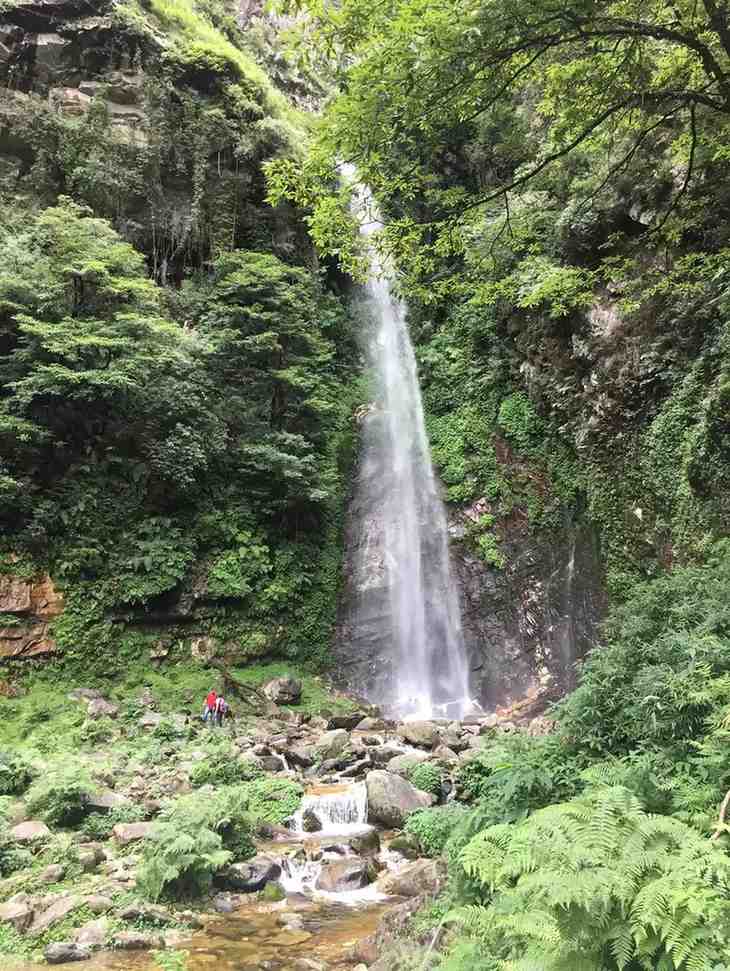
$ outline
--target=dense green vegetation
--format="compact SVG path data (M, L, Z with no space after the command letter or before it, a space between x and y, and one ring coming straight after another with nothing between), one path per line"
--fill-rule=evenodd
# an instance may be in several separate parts
M357 250L343 220L322 228L324 213L344 212L348 190L334 198L327 183L339 158L354 163L388 219L379 244L397 261L420 363L433 452L452 502L470 510L466 538L491 570L509 572L515 545L561 543L570 524L586 523L598 540L611 608L602 641L581 670L577 689L554 711L555 731L542 737L496 734L459 772L457 794L473 811L452 836L439 809L417 814L406 825L424 851L448 856L451 884L440 911L447 926L457 923L441 958L419 948L398 966L493 971L549 969L564 971L724 969L730 947L726 825L717 812L730 783L723 752L727 734L728 641L730 433L727 261L730 17L724 3L678 3L397 0L381 6L350 0L336 7L314 1L289 5L308 10L321 45L336 58L340 84L304 168L279 159L269 164L271 199L290 198L308 209L310 230L325 253L337 250L357 272Z
M69 4L69 49L50 70L17 43L0 72L0 580L52 576L67 604L49 627L61 658L24 680L25 695L0 701L0 867L5 893L40 889L42 868L63 859L65 887L83 874L71 839L108 838L115 824L140 820L138 805L93 813L88 798L103 785L86 763L101 745L121 780L189 756L191 792L172 799L164 773L154 780L163 802L153 838L145 844L138 888L151 900L198 897L224 863L251 855L255 828L284 820L300 802L299 786L267 775L179 715L198 712L217 656L244 685L326 664L336 608L344 507L360 390L356 345L339 269L362 272L362 253L335 169L342 159L354 162L387 219L378 244L396 263L417 349L433 454L451 504L465 512L465 539L489 573L509 575L515 543L559 546L578 523L596 537L610 608L600 647L586 659L575 690L550 713L555 729L541 736L496 731L456 773L456 801L412 814L404 830L421 854L448 860L449 888L419 925L446 927L441 949L415 947L403 965L459 971L726 971L730 949L728 822L717 813L730 784L727 750L730 715L730 361L729 219L730 15L722 3L648 0L408 0L281 3L304 13L295 59L266 19L241 27L232 8L202 0L101 3L101 25L80 27ZM4 837L12 800L21 795L30 811L60 831L31 854ZM90 719L57 688L85 679L120 704L120 718ZM0 14L23 36L37 33L21 0L2 0ZM447 771L429 762L409 774L419 788L441 795ZM143 685L155 694L163 719L147 734L138 730ZM330 704L318 681L306 678L301 712L314 713ZM322 101L333 78L338 88L317 124L301 110ZM3 928L0 951L23 953L29 943ZM8 611L0 626L11 633L27 621ZM279 657L302 668L250 662Z

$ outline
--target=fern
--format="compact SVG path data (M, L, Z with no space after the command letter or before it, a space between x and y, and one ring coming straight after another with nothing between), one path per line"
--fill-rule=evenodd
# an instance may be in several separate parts
M489 906L461 907L447 915L468 933L481 939L491 957L498 956L503 971L579 971L640 971L706 971L726 955L730 944L730 862L719 848L676 819L645 812L636 796L621 786L596 788L570 801L542 809L521 824L492 826L474 836L460 854L462 869L488 892Z

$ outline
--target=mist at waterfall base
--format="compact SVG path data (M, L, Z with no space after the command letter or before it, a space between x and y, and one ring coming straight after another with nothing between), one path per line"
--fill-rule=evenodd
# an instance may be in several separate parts
M393 713L405 718L460 717L475 707L469 696L469 677L458 596L450 570L447 520L430 456L414 349L409 335L404 304L393 295L388 268L381 265L374 248L370 245L371 277L362 288L357 302L375 399L363 424L361 463L376 463L366 481L378 481L382 528L374 541L382 546L377 559L382 563L389 594L393 668L383 696L371 699ZM369 193L360 188L356 203L363 236L368 237L380 227ZM367 549L354 569L369 570L373 552Z

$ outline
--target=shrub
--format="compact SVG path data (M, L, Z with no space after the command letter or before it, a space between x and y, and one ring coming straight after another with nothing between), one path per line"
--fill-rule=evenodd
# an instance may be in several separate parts
M442 780L442 773L438 766L431 762L426 762L415 765L408 773L409 781L418 789L439 796L441 792Z
M34 772L31 765L18 755L7 752L0 752L0 796L21 795L28 787L34 778Z
M620 754L642 747L671 746L700 736L717 700L707 691L709 680L730 673L730 608L726 591L730 588L730 552L726 543L720 543L706 565L678 568L663 577L636 586L628 602L612 612L605 630L606 646L593 652L585 663L578 688L559 706L558 715L562 735L574 746L589 752Z
M451 803L445 806L419 810L409 816L406 820L404 830L406 834L413 837L417 841L420 851L425 855L431 857L438 856L444 852L448 842L460 826L464 823L468 816L466 808L458 804Z
M111 837L113 827L118 823L137 822L145 819L145 813L141 806L131 805L117 807L108 812L92 812L83 820L83 832L88 836L90 840L107 839Z
M251 839L252 825L246 811L247 797L242 787L229 787L212 794L195 793L178 799L164 810L143 848L143 860L137 882L140 893L155 901L164 896L174 899L198 897L210 888L214 874L233 858L250 856L255 850Z
M245 793L248 812L253 819L275 824L281 824L296 811L299 806L303 793L302 787L297 783L287 779L265 777L244 784L240 787Z
M490 957L512 959L497 967L538 968L551 971L579 968L589 971L619 971L630 968L661 968L665 971L704 971L722 962L730 944L730 861L719 847L674 818L646 814L635 796L621 787L596 789L570 801L542 809L518 825L504 824L492 826L475 836L462 851L459 859L467 874L480 883L489 906L466 906L450 915L482 940Z
M520 733L502 737L463 764L457 772L456 781L462 799L479 801L484 823L491 823L520 819L529 811L575 794L581 784L577 774L582 764L574 759L566 745L556 736L532 737Z
M254 761L241 759L237 751L226 741L220 741L209 747L209 754L207 758L195 764L190 774L190 781L193 786L200 786L208 784L219 785L230 785L238 782L251 781L262 775L261 771Z
M50 825L55 826L75 827L83 820L87 811L87 797L93 790L93 785L87 773L76 764L71 763L48 771L31 786L27 799L27 806L30 814L40 818Z

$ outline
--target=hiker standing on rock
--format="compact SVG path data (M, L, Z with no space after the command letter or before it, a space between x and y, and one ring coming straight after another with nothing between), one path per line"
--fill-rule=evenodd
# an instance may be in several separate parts
M215 714L216 724L222 728L224 719L228 712L228 707L227 703L222 696L218 696L215 703Z
M206 697L202 719L206 723L209 719L213 721L215 717L217 698L216 692L212 689Z

